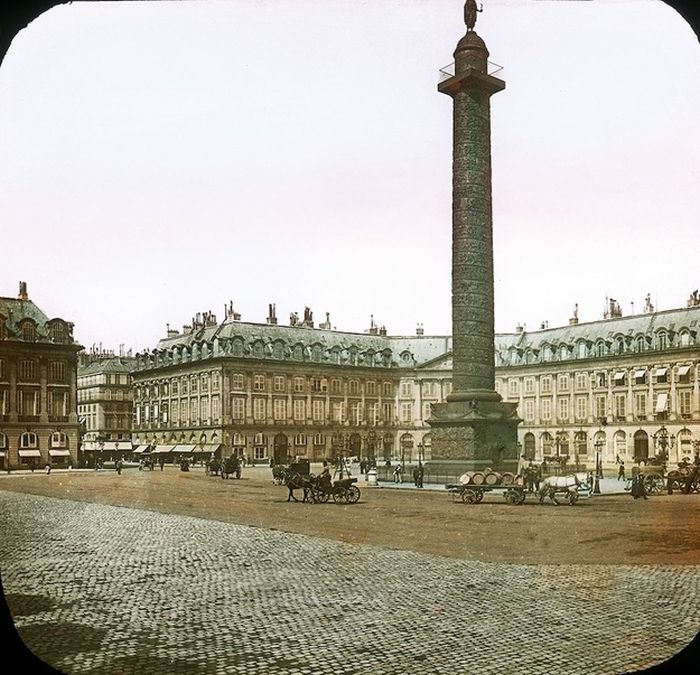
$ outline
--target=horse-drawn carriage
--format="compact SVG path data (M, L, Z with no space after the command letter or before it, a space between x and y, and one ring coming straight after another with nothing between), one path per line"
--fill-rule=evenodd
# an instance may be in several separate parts
M332 481L330 475L325 472L317 476L313 474L304 474L286 467L278 467L279 484L283 484L287 487L289 492L287 501L298 501L294 494L295 490L303 490L303 502L318 503L326 503L332 499L335 504L354 504L359 501L361 494L360 490L355 484L358 479L352 477Z

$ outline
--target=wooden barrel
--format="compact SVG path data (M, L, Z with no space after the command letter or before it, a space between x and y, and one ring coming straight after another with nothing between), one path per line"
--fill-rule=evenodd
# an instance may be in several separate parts
M484 481L485 477L483 473L479 472L474 472L472 476L472 482L476 485L480 485L484 483Z
M501 476L499 473L493 472L489 472L484 476L484 481L486 485L496 485L500 482Z
M514 483L515 475L509 472L504 472L501 477L501 481L503 485L511 485Z
M466 472L460 476L459 481L462 484L469 484L472 480L472 478L473 472Z

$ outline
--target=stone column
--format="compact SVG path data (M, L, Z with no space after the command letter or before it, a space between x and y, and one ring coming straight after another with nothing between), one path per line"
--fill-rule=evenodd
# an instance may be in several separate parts
M483 41L473 30L473 17L466 34L459 42L455 52L455 74L438 85L438 91L453 98L453 175L452 264L453 388L445 403L434 406L431 420L433 459L443 465L442 470L453 471L489 467L501 470L513 470L517 465L517 403L504 403L495 389L495 350L493 249L491 187L490 96L506 88L503 81L488 74L488 51Z

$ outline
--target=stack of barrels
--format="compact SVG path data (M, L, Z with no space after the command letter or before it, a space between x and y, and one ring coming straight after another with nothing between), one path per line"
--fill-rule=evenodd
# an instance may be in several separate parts
M517 478L514 474L507 472L500 473L494 471L488 470L486 471L469 471L464 473L460 478L460 483L467 485L484 485L488 486L511 485L517 482Z

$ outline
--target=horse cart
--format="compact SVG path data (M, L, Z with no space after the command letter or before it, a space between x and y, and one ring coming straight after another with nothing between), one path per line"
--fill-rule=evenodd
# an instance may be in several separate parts
M526 495L525 487L522 480L511 473L500 473L489 471L483 472L476 471L464 473L460 478L460 483L446 484L446 489L451 493L454 501L460 501L466 504L477 504L482 501L485 493L502 494L506 502L512 504L521 504L525 501Z

